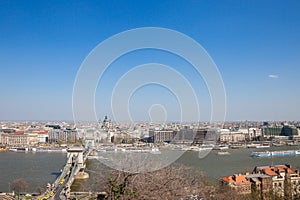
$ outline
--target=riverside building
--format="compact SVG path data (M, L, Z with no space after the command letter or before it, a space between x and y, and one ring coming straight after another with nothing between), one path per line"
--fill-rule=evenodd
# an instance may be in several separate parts
M283 197L287 194L294 195L300 194L300 176L298 171L292 169L290 165L276 165L272 166L259 166L255 167L252 173L240 174L236 175L236 174L228 177L224 177L220 180L222 185L226 185L233 189L242 194L248 194L253 193L261 194L269 192L272 192L278 196Z

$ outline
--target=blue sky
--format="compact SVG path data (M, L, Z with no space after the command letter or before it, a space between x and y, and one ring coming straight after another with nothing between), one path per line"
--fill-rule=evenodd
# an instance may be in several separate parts
M19 1L1 0L0 5L0 89L1 93L0 120L72 120L72 91L77 72L82 62L92 49L102 41L115 34L130 29L142 27L162 27L172 29L183 33L193 38L206 49L215 62L223 78L227 97L227 111L226 120L300 120L299 100L300 70L300 1L254 1L149 1ZM137 64L157 61L169 64L187 76L194 85L200 84L196 95L200 98L203 114L202 120L209 120L209 96L203 82L193 74L193 70L181 67L177 58L156 52L144 51L121 59L115 63L100 84L96 93L96 107L98 116L111 115L108 95L115 84L116 78L122 75L123 70L118 70L118 66L124 66L129 69ZM163 103L170 109L169 120L178 120L177 113L172 111L179 108L173 96L168 91L155 87L146 87L136 92L130 105L135 120L149 120L145 113L150 104ZM154 98L158 94L163 94L163 98Z

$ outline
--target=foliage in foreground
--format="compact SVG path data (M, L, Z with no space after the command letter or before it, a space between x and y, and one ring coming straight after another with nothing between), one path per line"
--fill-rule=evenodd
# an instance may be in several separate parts
M223 200L230 199L232 200L237 199L242 199L241 196L230 190L223 189L216 185L211 184L203 175L197 174L190 169L182 166L170 166L154 172L135 174L123 172L113 171L106 184L107 199L111 200L148 199L152 200L161 199L178 199L182 200L193 199L225 199Z

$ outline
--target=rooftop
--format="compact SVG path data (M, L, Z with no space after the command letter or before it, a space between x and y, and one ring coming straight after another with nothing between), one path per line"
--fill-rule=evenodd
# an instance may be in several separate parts
M236 175L235 173L235 175L227 177L223 177L222 180L229 183L241 184L245 183L249 183L249 182L245 175Z
M267 175L272 176L276 176L280 174L280 173L287 172L289 174L296 174L296 172L289 166L291 165L277 165L273 166L268 166L256 167L256 171L259 171Z

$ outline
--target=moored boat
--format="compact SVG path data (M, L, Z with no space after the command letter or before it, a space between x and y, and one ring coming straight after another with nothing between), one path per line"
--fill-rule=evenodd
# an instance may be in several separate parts
M271 157L272 156L271 152L267 151L265 152L253 152L251 153L251 157Z
M287 145L290 146L297 146L298 144L299 143L292 141L294 142L288 142Z
M272 143L273 146L277 147L284 146L284 144L282 143Z
M245 146L241 144L233 144L229 146L231 147L229 148L236 149L242 148Z
M226 145L215 145L213 148L213 150L223 150L228 149L230 148Z
M199 152L204 151L202 152L206 151L204 152L211 151L212 150L214 146L212 145L207 145L205 144L198 147L194 148L191 148L192 151L195 151Z
M229 155L231 154L227 151L220 151L216 154L221 155Z
M290 150L292 151L275 151L271 152L272 156L295 156L296 155L294 150Z
M152 148L150 152L150 153L155 154L161 154L161 151L157 148Z
M268 143L262 143L264 144L257 145L256 148L270 148L270 144Z
M20 152L26 152L30 149L29 148L21 147L14 147L16 148L12 148L8 149L11 151Z
M257 144L253 143L249 144L247 144L246 147L249 148L256 148Z
M300 154L300 150L283 150L281 151L273 151L257 152L252 152L251 155L253 157L269 157L286 156L299 156Z

